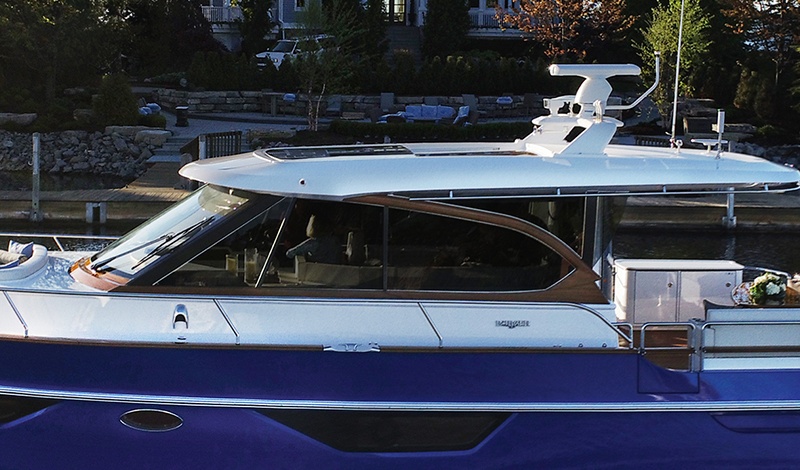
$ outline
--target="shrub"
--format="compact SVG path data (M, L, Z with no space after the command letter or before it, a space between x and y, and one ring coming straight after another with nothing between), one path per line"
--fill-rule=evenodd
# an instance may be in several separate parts
M166 128L167 123L165 115L159 114L151 114L149 115L140 115L137 124L143 126L158 128Z
M137 101L131 90L127 77L121 74L113 74L104 77L98 95L93 102L93 110L99 126L118 125L133 125L137 123L139 115L137 111Z

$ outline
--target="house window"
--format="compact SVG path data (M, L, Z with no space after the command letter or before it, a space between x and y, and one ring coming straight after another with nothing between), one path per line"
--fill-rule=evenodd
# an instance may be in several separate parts
M305 9L306 5L306 1L304 0L295 0L295 9L300 10Z

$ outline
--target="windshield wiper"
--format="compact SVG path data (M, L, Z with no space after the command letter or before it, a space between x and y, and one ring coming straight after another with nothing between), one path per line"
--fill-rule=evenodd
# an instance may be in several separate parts
M211 223L216 218L210 217L201 220L196 223L177 232L171 232L160 236L154 239L138 245L133 248L105 259L97 262L90 266L93 271L97 271L111 262L122 257L151 245L162 242L130 268L135 269L142 264L153 257L164 253L171 250L174 246L174 241L189 238L204 227Z

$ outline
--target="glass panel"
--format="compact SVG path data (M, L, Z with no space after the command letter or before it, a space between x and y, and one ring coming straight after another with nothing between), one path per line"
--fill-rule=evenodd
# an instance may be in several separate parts
M545 229L555 235L580 254L582 252L585 203L584 198L562 198L549 200L536 198L529 199L499 199L479 201L466 201L459 204L465 206L508 215L522 219Z
M296 41L285 40L281 40L273 47L272 52L291 53L293 52L295 47L297 43Z
M479 223L407 211L391 210L389 227L388 289L411 290L475 291L510 291L543 289L550 286L570 270L559 255L529 236L503 228Z
M382 258L382 219L383 209L379 207L333 202L299 200L286 225L285 235L273 258L272 264L276 277L270 280L272 285L380 289L383 285Z
M132 277L142 269L173 252L189 240L199 235L212 226L223 224L227 217L241 210L250 200L250 194L208 185L201 188L97 254L93 256L91 269L100 272L113 271L117 274L127 277Z
M404 23L405 19L405 0L394 0L393 17L393 21L397 23Z
M208 287L206 286L221 287L253 285L276 242L282 222L286 216L292 200L287 198L274 203L270 207L174 272L158 284L162 285ZM245 256L245 251L254 253L253 263L248 274L248 265Z

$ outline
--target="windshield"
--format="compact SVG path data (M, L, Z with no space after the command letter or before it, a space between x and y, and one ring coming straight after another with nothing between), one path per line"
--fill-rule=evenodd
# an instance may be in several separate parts
M291 53L294 49L296 42L292 41L281 40L276 44L272 50L272 52Z
M207 185L199 189L181 201L131 232L91 258L91 268L96 271L108 272L113 270L117 274L130 278L138 272L200 233L208 227L218 224L226 217L244 206L250 199L248 194L215 186Z

